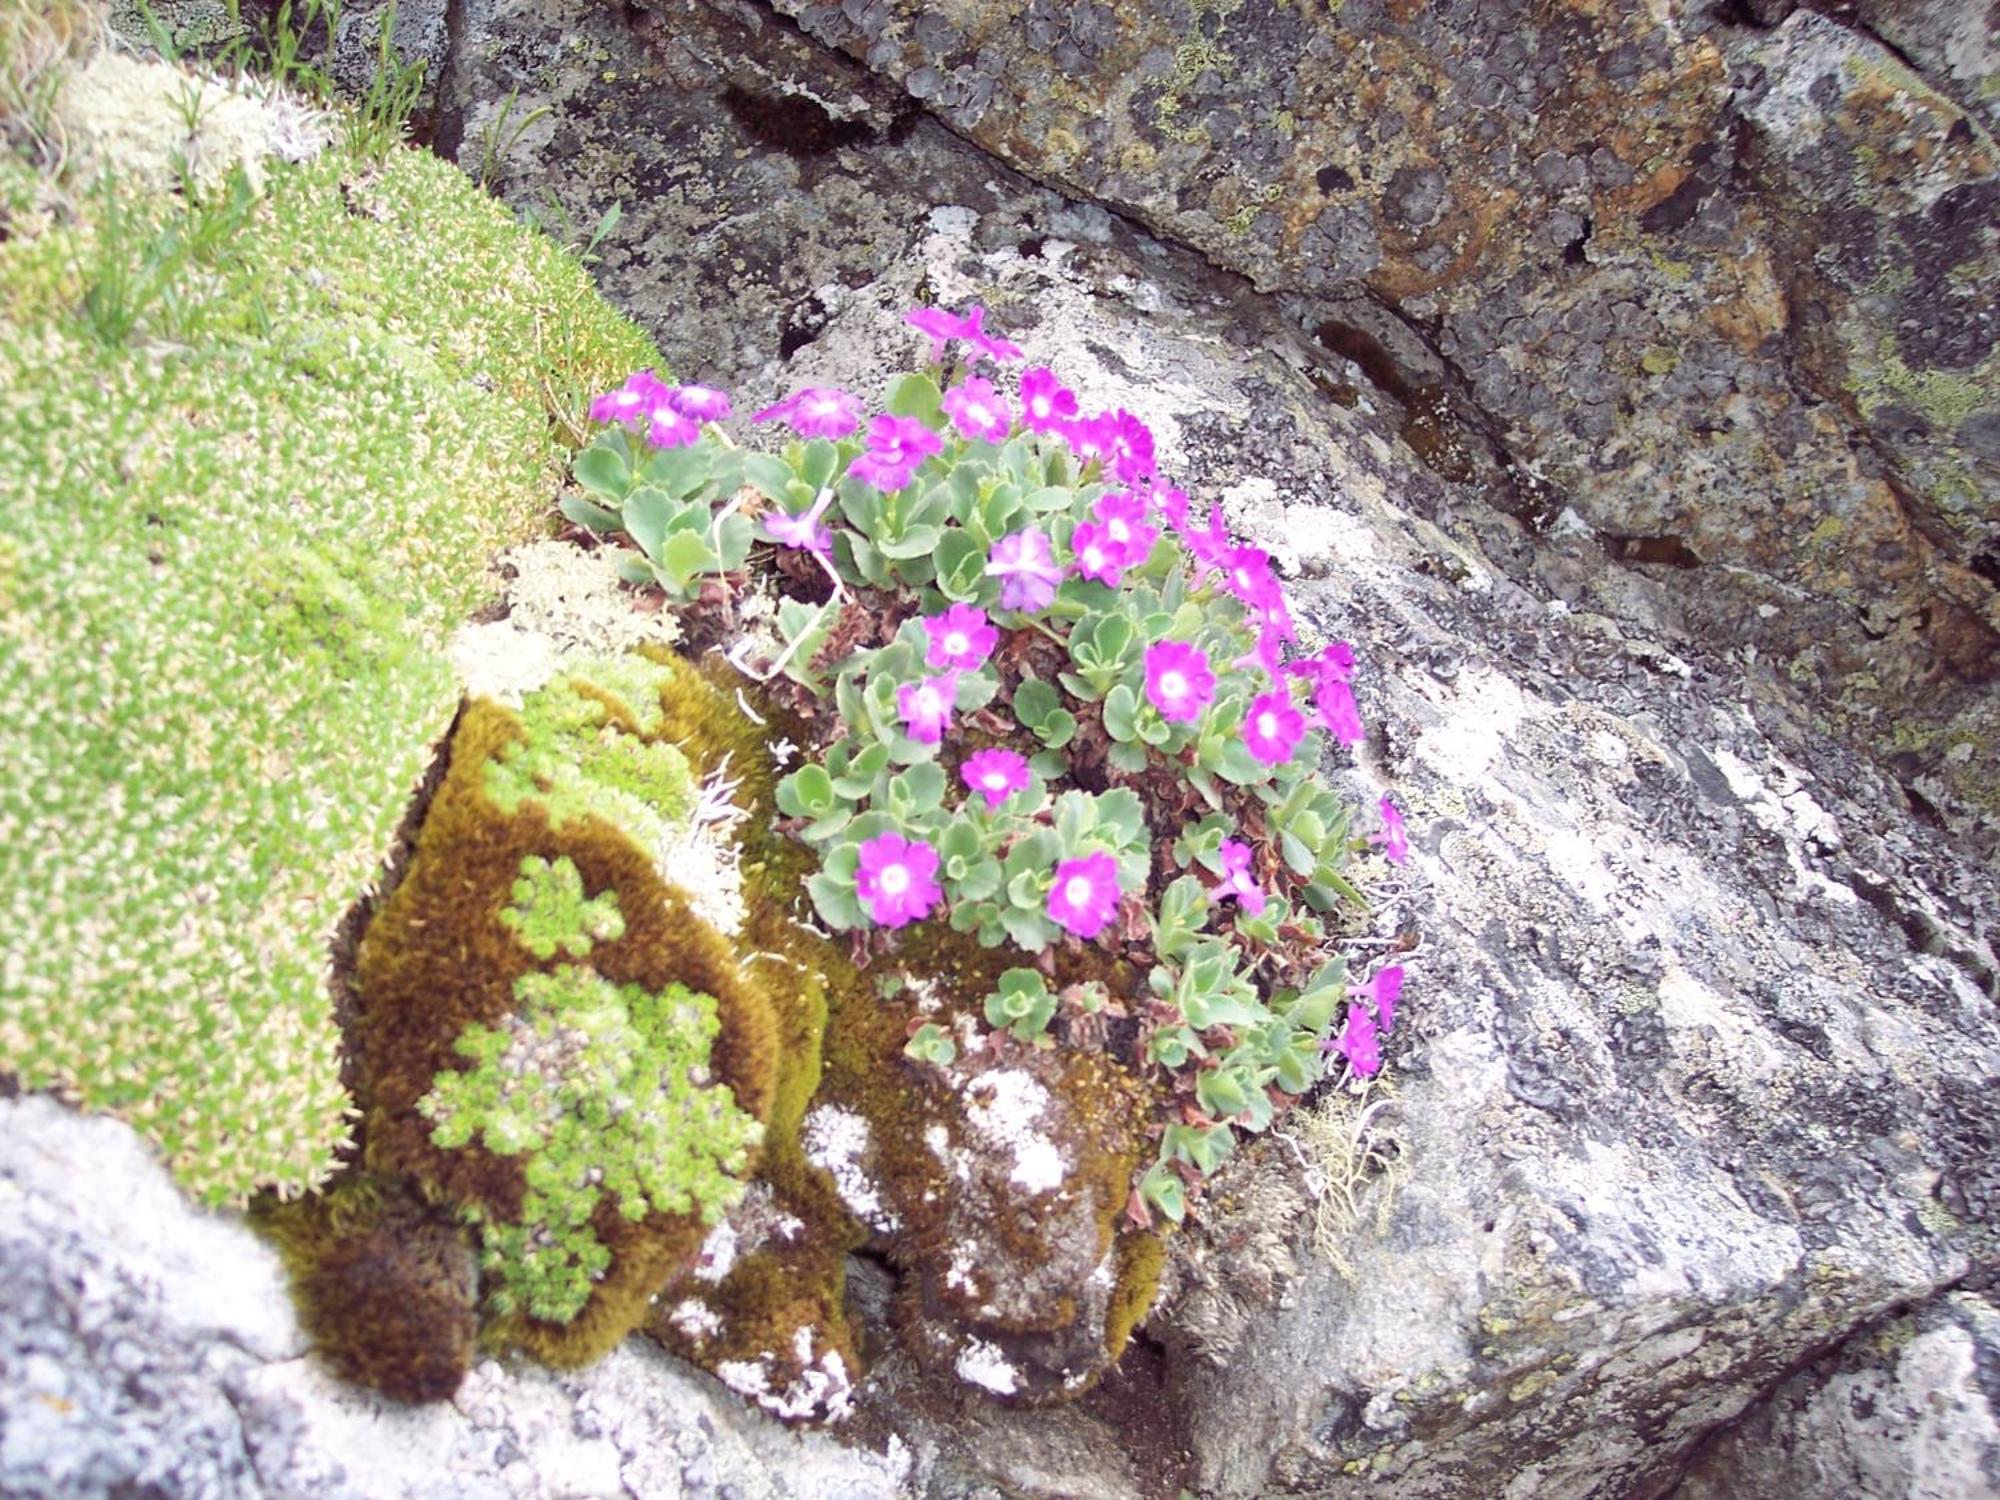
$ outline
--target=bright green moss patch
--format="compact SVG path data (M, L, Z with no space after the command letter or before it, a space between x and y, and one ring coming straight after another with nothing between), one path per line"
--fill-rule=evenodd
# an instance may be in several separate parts
M552 863L536 856L523 859L521 876L513 885L514 902L501 910L500 921L514 930L524 946L539 959L549 960L559 951L573 958L587 957L594 944L615 941L626 930L615 891L607 890L586 899L581 874L566 856Z
M484 1267L499 1283L490 1296L495 1309L565 1324L581 1310L612 1258L590 1223L601 1201L635 1223L651 1212L697 1215L709 1225L743 1193L740 1175L761 1136L760 1124L737 1107L727 1088L706 1085L710 1047L719 1027L713 998L673 984L657 995L635 985L614 985L588 970L567 966L524 976L514 986L523 1008L500 1027L470 1026L454 1046L474 1066L467 1072L443 1072L416 1108L434 1123L433 1144L451 1150L478 1139L496 1155L523 1155L526 1189L518 1221L479 1217Z
M642 336L600 300L573 259L520 227L448 166L422 153L396 150L378 167L333 153L303 167L271 166L268 190L111 344L85 315L88 299L191 214L176 198L69 184L72 212L16 216L0 247L0 474L7 475L0 592L0 908L9 935L0 969L0 1069L129 1119L159 1145L187 1187L210 1201L240 1199L262 1183L293 1191L323 1178L350 1126L325 971L333 929L370 880L457 696L439 647L484 592L488 558L540 529L566 453L549 415L655 357Z

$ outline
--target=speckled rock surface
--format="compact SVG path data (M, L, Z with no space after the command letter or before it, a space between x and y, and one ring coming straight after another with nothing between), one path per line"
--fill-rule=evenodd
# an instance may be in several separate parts
M2000 1494L2000 1315L1986 1298L1960 1294L1886 1321L1873 1333L1787 1381L1746 1421L1721 1435L1700 1457L1671 1500L1728 1500L1747 1495L1787 1496L1805 1500L1985 1500Z
M294 1321L276 1256L235 1220L193 1210L125 1125L75 1116L44 1097L0 1102L0 1494L70 1499L137 1494L312 1500L503 1500L632 1495L858 1500L899 1494L908 1458L874 1454L758 1423L718 1384L635 1340L581 1376L479 1364L450 1404L406 1409L336 1382L311 1359Z
M1914 66L1867 28L1780 5L1443 3L1124 0L954 8L921 0L774 0L802 32L868 69L1003 162L1078 197L1097 201L1287 296L1290 316L1396 403L1401 433L1442 474L1481 486L1540 528L1567 517L1614 554L1661 571L1708 632L1771 655L1812 694L1824 730L1865 745L1961 826L1979 819L1992 839L2000 772L2000 603L1996 603L2000 374L1991 354L2000 277L1990 94L1996 20L1988 5L1859 6L1905 41Z

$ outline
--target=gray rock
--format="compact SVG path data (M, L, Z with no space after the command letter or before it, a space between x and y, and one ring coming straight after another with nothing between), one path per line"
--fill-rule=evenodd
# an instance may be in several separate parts
M1913 1312L1902 1314L1783 1383L1760 1407L1709 1445L1668 1500L1727 1500L1746 1495L1782 1495L1797 1500L1989 1500L2000 1493L2000 1313L1980 1295L1955 1294Z

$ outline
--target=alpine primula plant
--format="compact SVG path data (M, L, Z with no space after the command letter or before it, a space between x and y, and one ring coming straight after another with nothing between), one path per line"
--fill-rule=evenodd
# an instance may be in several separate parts
M916 308L906 321L928 340L929 368L892 379L879 414L842 389L803 387L751 416L793 434L778 452L744 451L714 426L729 398L705 386L669 387L644 371L592 407L608 428L580 456L569 518L600 533L623 529L638 548L625 573L687 599L705 578L739 573L753 537L772 544L788 591L776 610L782 650L761 677L783 672L834 710L811 715L825 734L776 791L787 828L819 854L807 891L824 926L853 937L859 957L891 948L916 924L937 922L1023 957L984 1001L984 1021L1023 1044L1050 1045L1057 1018L1118 1004L1139 1022L1138 1053L1164 1083L1158 1154L1139 1179L1133 1211L1182 1218L1191 1188L1335 1067L1361 1079L1377 1072L1404 974L1393 965L1351 984L1328 919L1364 900L1344 873L1351 856L1374 845L1399 864L1409 848L1401 814L1382 798L1378 831L1356 836L1346 807L1315 774L1328 740L1351 746L1363 737L1346 641L1306 655L1265 552L1231 540L1219 506L1202 512L1158 474L1153 434L1127 410L1089 414L1050 368L1035 365L1004 390L1005 368L1023 356L974 309ZM1140 994L1108 998L1096 984L1049 989L1058 944L1093 945L1143 977ZM949 1066L965 1036L926 1021L905 1049L919 1064Z

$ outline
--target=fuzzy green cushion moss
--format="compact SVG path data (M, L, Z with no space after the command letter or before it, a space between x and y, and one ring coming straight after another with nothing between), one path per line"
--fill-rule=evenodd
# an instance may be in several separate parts
M524 1156L525 1189L519 1218L510 1222L474 1212L484 1247L483 1266L499 1280L491 1302L498 1313L520 1310L547 1322L566 1323L576 1316L611 1263L611 1252L590 1225L601 1200L631 1222L650 1213L696 1214L709 1225L743 1194L741 1174L761 1138L762 1126L737 1106L729 1089L709 1083L708 1058L719 1027L714 999L676 984L655 995L639 985L614 985L588 969L565 965L550 973L525 974L514 987L523 1008L499 1027L469 1026L454 1046L473 1068L440 1074L417 1110L434 1123L432 1143L446 1150L477 1140L498 1156Z
M599 299L572 258L520 226L441 161L398 150L378 166L333 153L301 168L272 168L268 193L139 318L124 342L107 343L83 312L90 292L189 211L176 200L76 190L76 219L18 225L0 244L0 473L8 477L0 584L0 911L9 932L0 971L0 1069L129 1119L159 1145L186 1186L211 1201L239 1199L260 1184L295 1190L323 1178L349 1126L326 971L333 930L373 876L458 693L439 649L448 630L482 598L490 555L540 529L566 454L550 416L654 357L643 336Z

